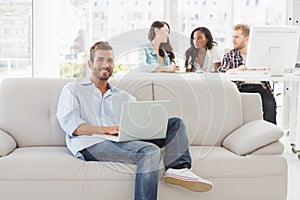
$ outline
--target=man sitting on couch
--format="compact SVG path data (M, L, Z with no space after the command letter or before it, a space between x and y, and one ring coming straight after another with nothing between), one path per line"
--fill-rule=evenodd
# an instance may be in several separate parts
M212 183L204 179L199 177L190 171L191 165L191 159L189 151L189 145L184 124L182 120L178 118L169 118L168 123L167 135L165 139L145 141L115 142L101 138L98 134L117 134L119 128L114 116L121 114L114 112L113 105L120 105L124 102L137 100L136 98L126 92L115 87L108 83L108 79L112 75L114 63L114 59L112 47L106 42L101 41L94 44L90 49L90 59L87 64L91 70L91 74L90 78L79 82L68 83L63 89L58 104L57 117L61 126L66 133L66 142L69 149L73 155L86 161L119 162L133 164L137 165L135 184L135 199L147 199L152 200L157 199L157 190L159 174L160 152L160 147L165 147L164 162L166 171L163 179L168 183L178 185L195 192L204 192L209 191L212 187Z

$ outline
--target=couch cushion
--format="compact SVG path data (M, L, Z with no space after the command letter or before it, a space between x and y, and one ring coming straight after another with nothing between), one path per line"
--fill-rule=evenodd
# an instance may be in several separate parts
M283 155L252 155L240 156L230 151L223 147L202 146L200 147L195 146L191 146L190 150L192 159L192 171L201 176L209 180L215 178L238 178L265 177L282 176L286 176L287 165L286 160Z
M116 87L126 91L137 98L138 101L153 101L152 81L152 79L145 77L139 73L127 73L122 76L118 78L112 78L108 81Z
M56 117L57 103L62 88L64 84L72 80L64 79L38 78L15 78L11 79L7 79L2 82L0 86L0 128L10 134L15 140L19 147L30 146L53 145L65 145L65 134L59 125Z
M17 179L22 180L26 179L31 180L35 180L68 179L75 179L84 175L84 162L80 160L75 158L71 155L66 147L26 147L24 148L18 148L13 152L7 156L1 159L0 172L0 178L5 180L10 179L15 180Z
M0 171L0 179L3 180L72 180L97 180L101 179L106 180L134 180L135 174L131 172L135 171L135 166L127 164L108 162L87 162L74 157L66 147L26 147L24 148L18 148L6 157L1 158Z
M125 180L130 181L134 181L135 176L136 166L128 164L113 162L99 162L93 161L87 162L74 157L70 153L66 147L27 147L23 148L18 148L13 152L7 156L1 158L0 171L0 179L3 180L62 180L103 180L120 181ZM285 175L286 171L281 167L286 167L285 160L282 155L249 155L241 157L233 153L222 147L198 146L192 146L190 149L192 160L192 170L197 174L206 178L237 177L278 176ZM270 165L269 167L265 165Z
M18 149L8 156L0 159L0 172L1 199L17 199L30 200L41 199L45 200L64 199L87 199L91 200L104 199L133 199L134 187L134 178L133 174L116 171L114 163L85 162L71 156L66 148L62 147L35 147L33 148L22 148ZM255 155L239 156L221 147L199 147L193 146L190 150L193 162L192 171L209 180L214 183L214 187L212 191L204 193L195 193L167 184L160 179L159 186L159 195L158 199L190 199L197 200L201 199L220 200L227 199L242 200L267 199L265 200L285 199L286 195L287 175L287 165L284 156L280 155ZM125 166L124 169L136 170L132 166ZM277 192L269 192L274 189Z
M0 129L0 157L5 156L8 154L16 148L16 143L14 139L9 135Z
M221 79L218 74L166 74L162 74L153 79L154 100L168 99L172 100L170 116L180 116L185 122L189 139L192 145L207 145L211 146L216 145L220 146L224 138L232 131L241 126L243 121L241 96L234 83L230 81Z
M245 155L250 153L264 146L274 142L280 139L283 134L283 130L277 126L269 122L262 120L256 120L247 123L233 132L225 138L222 145L226 148L238 155Z

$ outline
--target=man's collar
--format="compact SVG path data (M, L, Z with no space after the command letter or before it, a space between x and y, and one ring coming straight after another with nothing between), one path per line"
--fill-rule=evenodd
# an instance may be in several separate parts
M86 78L82 80L81 83L82 85L86 85L93 84L91 80L89 79L91 78Z
M87 79L83 79L81 82L81 85L94 85L95 87L94 83L89 79L91 78L85 78ZM108 82L107 85L108 83L108 88L112 90L110 91L114 91L115 89L115 87L111 84Z

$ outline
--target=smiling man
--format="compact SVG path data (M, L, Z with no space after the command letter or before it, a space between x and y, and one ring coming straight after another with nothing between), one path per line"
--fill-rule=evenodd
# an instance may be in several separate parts
M90 49L90 58L88 65L92 72L90 78L79 82L72 82L65 85L62 91L58 104L57 117L60 124L66 134L66 142L67 146L74 156L87 161L118 162L133 164L137 166L135 185L134 199L139 200L153 200L157 199L157 191L159 174L160 158L160 148L165 147L165 153L163 158L166 171L163 179L168 183L180 186L195 192L204 192L209 191L212 187L212 183L196 175L190 170L191 166L191 159L189 151L189 143L187 138L185 126L182 120L178 118L169 118L168 122L166 138L153 140L143 141L116 142L104 139L100 134L118 134L120 110L115 108L125 102L136 101L136 98L126 92L111 85L108 81L112 74L114 65L114 59L112 47L106 42L101 41L94 44Z

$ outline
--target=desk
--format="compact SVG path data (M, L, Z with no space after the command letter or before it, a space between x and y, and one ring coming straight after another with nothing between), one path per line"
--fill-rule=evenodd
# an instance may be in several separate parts
M251 73L247 74L245 73L241 74L237 73L226 73L222 74L222 78L229 79L233 81L265 81L282 82L284 83L283 92L283 99L282 122L282 128L289 130L289 135L290 143L294 152L300 152L300 123L296 123L300 120L300 100L299 96L300 92L300 76L291 74L284 74L284 76L271 76L267 74L255 74Z

